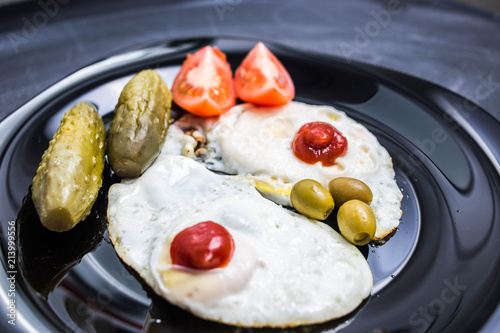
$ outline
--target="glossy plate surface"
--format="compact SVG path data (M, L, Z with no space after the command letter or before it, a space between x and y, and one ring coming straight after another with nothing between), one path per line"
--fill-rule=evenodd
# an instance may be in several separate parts
M371 297L349 316L323 324L289 329L285 332L439 332L478 331L490 320L496 320L495 310L500 300L500 176L500 124L475 105L439 87L404 75L366 66L268 45L289 71L296 85L296 100L313 104L334 105L371 130L392 156L398 184L403 192L401 225L385 245L360 247L374 275L374 287ZM34 328L42 331L81 332L281 332L276 329L242 329L201 320L170 305L155 295L117 258L106 232L106 193L111 184L120 180L106 168L103 188L90 216L70 232L58 234L47 231L40 225L29 194L29 188L42 154L56 129L64 112L77 102L82 100L94 103L108 125L122 87L135 73L145 68L156 68L170 88L184 56L206 44L216 45L225 52L234 70L256 41L219 39L174 42L116 56L83 69L50 88L0 123L0 180L0 209L2 233L2 301L6 306L14 299L13 317L17 326L2 323L5 327L22 332ZM177 116L183 112L173 108Z

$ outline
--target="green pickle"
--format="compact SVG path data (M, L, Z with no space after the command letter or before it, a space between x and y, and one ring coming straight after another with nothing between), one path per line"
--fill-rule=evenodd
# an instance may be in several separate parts
M108 160L112 170L121 178L134 178L140 176L154 161L160 152L166 136L170 117L171 93L167 86L155 70L143 70L134 76L126 85L121 93L119 100L115 108L113 120L111 121L108 138L107 149Z
M48 148L43 155L32 184L32 199L41 222L45 227L52 231L61 232L71 229L89 214L101 187L104 164L106 132L104 123L94 106L85 102L81 102L72 107L63 117L59 127L49 144Z

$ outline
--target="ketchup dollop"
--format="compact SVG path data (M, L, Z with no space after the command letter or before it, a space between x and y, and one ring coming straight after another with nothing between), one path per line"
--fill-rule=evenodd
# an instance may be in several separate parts
M171 244L170 251L171 258L174 265L179 265L195 269L207 270L226 266L230 261L234 251L234 242L232 237L226 228L212 221L205 221L185 229L177 234Z
M321 162L323 166L330 166L334 165L336 159L346 154L347 150L347 140L336 128L329 124L324 122L311 122L302 126L296 134L292 144L292 149L295 156L300 160L308 164L314 164L318 162Z

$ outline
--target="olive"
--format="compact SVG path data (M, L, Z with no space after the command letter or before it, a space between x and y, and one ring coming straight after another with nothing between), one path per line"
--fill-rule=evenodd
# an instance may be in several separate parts
M349 200L339 208L337 216L337 221L341 234L352 244L360 246L369 243L375 235L376 227L376 222L374 214L371 208L365 203L359 200Z
M373 198L373 195L371 189L365 183L360 180L354 178L346 177L339 177L330 181L329 186L329 190L336 204L340 206L344 203L350 200L356 199L365 202L366 204L370 204Z
M320 183L314 180L309 179L299 180L292 188L290 195L290 199L294 208L299 212L308 217L319 220L323 220L327 218L333 210L334 206L334 201L328 190Z

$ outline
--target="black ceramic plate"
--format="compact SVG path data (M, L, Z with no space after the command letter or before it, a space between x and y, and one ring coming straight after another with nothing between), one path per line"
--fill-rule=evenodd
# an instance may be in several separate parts
M351 315L328 323L286 330L286 332L472 332L497 326L499 315L495 311L500 300L500 180L500 124L472 103L436 86L404 75L362 65L269 45L289 71L296 85L296 100L314 104L327 104L340 108L370 129L392 156L397 181L404 195L402 203L403 216L398 230L385 245L360 247L366 256L374 276L374 288L371 296ZM105 121L109 122L120 91L133 74L145 68L156 68L170 86L186 54L206 44L216 45L224 51L234 70L255 43L250 41L220 39L175 42L143 49L104 60L71 75L32 100L0 124L0 178L2 183L0 194L2 238L2 310L6 313L0 327L16 331L107 332L278 332L282 330L235 328L198 319L155 296L116 256L106 232L107 187L119 180L106 169L103 189L90 216L69 233L57 234L47 231L40 225L29 194L29 188L40 159L64 112L78 101L85 100L95 104Z

